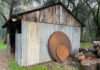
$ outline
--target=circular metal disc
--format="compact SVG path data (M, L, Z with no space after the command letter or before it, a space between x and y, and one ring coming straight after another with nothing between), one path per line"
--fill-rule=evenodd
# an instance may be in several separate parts
M64 45L68 50L70 55L72 50L72 49L70 41L66 34L65 34L62 32L61 32L57 31L59 32L54 32L50 37L48 43L48 47L51 55L55 60L60 61L59 58L58 58L56 53L58 53L56 51L59 46L62 45Z
M66 60L69 56L69 52L67 48L65 47L67 46L61 45L57 48L57 57L58 57L60 61L62 61Z

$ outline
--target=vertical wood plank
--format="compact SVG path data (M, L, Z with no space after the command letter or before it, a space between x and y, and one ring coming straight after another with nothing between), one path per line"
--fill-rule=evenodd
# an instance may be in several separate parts
M49 7L48 10L48 23L52 23L52 17L51 19L52 15L51 17L52 13L51 10L52 12L51 7Z
M36 14L36 18L37 22L40 22L40 11L37 11Z
M63 24L63 16L62 13L63 15L63 10L61 5L60 7L60 24Z
M75 24L74 23L74 19L70 14L70 24L68 25L74 26Z
M21 26L22 30L21 33L22 31L22 66L26 66L27 64L27 33L26 35L27 31L27 24L23 19L22 22L22 28Z
M39 56L40 42L40 38L39 35L40 37L39 32L40 28L39 30L39 24L34 22L27 22L27 65L29 65L39 63Z
M57 5L56 8L56 24L60 24L60 5Z

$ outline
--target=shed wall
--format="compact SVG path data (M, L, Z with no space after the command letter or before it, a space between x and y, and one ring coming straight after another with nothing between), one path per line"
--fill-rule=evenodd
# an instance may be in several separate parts
M50 37L53 33L54 32L59 31L63 32L68 36L72 46L72 52L76 52L80 51L78 50L80 46L80 27L75 27L63 25L52 24L40 23L30 22L22 21L22 38L21 38L22 40L22 48L23 49L17 51L22 51L19 53L22 53L21 61L17 62L20 64L22 65L20 66L26 66L34 64L38 64L39 63L51 61L52 59L49 53L48 48L48 41ZM19 35L16 35L17 38ZM21 58L19 57L21 56L17 57L17 58ZM21 41L21 39L19 42L21 43L20 41ZM18 44L17 48L19 46Z
M63 25L56 25L52 24L40 23L40 58L41 56L40 61L41 62L51 61L52 60L49 54L48 47L48 41L53 32L59 31L63 32L68 36L72 46L72 53L77 52L79 51L80 43L80 27L65 26Z
M21 34L16 34L15 39L16 39L15 44L15 61L20 65L22 65L21 61L22 63L22 38Z
M22 25L21 29L22 27L21 31L22 30L21 32L23 32L19 34L17 33L16 32L15 41L15 61L21 66L26 66L27 64L27 23L26 22L22 20L21 27Z
M39 55L40 43L39 45L40 42L39 31L40 33L39 28L39 24L38 24L34 22L30 22L22 21L22 35L21 33L22 37L21 36L22 42L22 47L21 45L22 50L17 50L19 45L18 44L17 38L16 41L17 41L16 45L17 43L17 49L16 49L18 52L15 54L17 55L19 51L21 53L22 57L21 58L21 66L26 66L39 63ZM20 63L20 61L18 61L18 57L16 57L16 58L18 62L19 63ZM17 35L16 35L17 37L19 36ZM21 43L20 41L21 41L21 39L19 42Z

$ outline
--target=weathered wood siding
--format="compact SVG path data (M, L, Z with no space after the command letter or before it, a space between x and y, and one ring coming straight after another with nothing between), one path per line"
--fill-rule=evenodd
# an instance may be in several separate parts
M22 39L21 34L16 34L15 39L16 39L15 44L15 61L20 65L22 65Z
M39 60L40 56L39 58L40 44L40 35L39 24L34 22L27 22L27 65L30 65L39 63Z
M59 24L63 25L74 26L78 27L82 25L72 16L72 15L67 12L67 11L63 6L59 5L54 5L56 6L51 6L47 8L39 10L40 11L36 11L29 13L25 14L19 17L22 19L26 21L35 22L43 22L53 24Z

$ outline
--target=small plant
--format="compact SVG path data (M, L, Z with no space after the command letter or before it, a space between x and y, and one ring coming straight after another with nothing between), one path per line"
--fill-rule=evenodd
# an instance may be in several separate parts
M47 67L43 66L35 66L31 68L28 68L28 70L48 70Z
M7 44L0 43L0 51L8 49L7 48Z
M26 70L26 68L24 67L20 67L16 62L15 63L13 59L9 58L8 61L8 65L9 63L10 70Z
M79 68L77 67L75 67L75 70L79 70Z
M57 65L55 65L49 70L67 70L63 67L60 67L60 66L56 64Z
M59 69L61 70L67 70L63 67L61 68Z
M79 68L77 67L73 67L75 68L71 67L68 67L68 70L79 70Z
M54 65L56 66L53 66L53 70L59 70L59 66L58 65Z
M72 70L72 67L68 67L68 70Z

